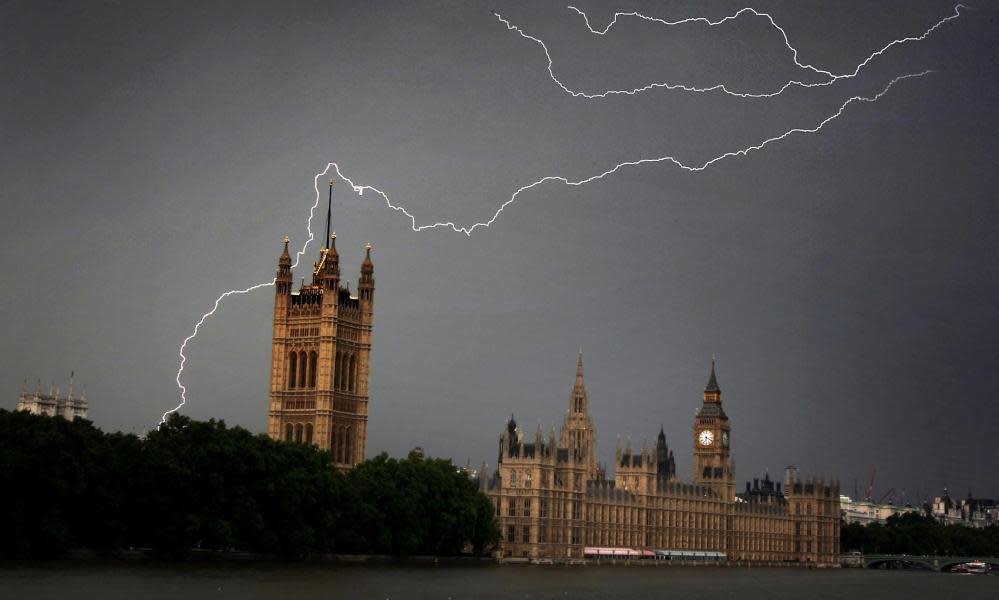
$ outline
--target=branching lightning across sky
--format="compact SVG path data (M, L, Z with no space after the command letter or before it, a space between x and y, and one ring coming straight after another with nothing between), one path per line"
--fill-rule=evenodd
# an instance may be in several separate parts
M360 196L369 191L381 197L387 207L408 217L413 231L447 228L470 237L477 228L488 228L499 218L500 214L524 192L550 182L556 182L566 186L581 186L607 177L626 167L657 163L671 163L679 169L689 172L700 172L725 159L744 156L796 134L814 134L839 117L852 103L874 103L880 99L897 83L903 80L921 78L932 71L926 70L897 76L891 80L876 94L868 96L853 96L844 101L837 110L812 127L796 127L747 147L726 152L699 164L687 163L672 155L636 159L624 161L596 174L577 179L556 175L546 176L518 188L499 206L488 220L463 227L449 220L419 226L415 216L400 205L393 204L386 193L372 186L358 184L346 176L336 162L331 162L314 178L315 200L311 207L307 224L308 238L297 253L292 267L296 267L314 238L311 223L321 198L318 183L319 179L332 170ZM613 20L602 30L593 29L586 14L574 7L568 7L582 15L588 29L596 35L605 35L617 21L618 17L634 17L661 23L668 26L694 22L703 22L710 26L716 26L747 13L768 19L773 27L780 31L797 67L828 78L826 82L810 83L790 81L777 91L766 93L752 93L734 92L722 85L701 88L680 84L656 83L632 90L612 90L598 94L588 94L569 89L554 75L552 59L544 42L526 33L494 12L495 16L510 29L542 46L548 59L548 71L553 81L566 92L576 97L597 98L621 94L632 95L653 88L677 89L689 92L703 92L720 91L737 97L766 98L775 96L792 86L811 87L830 84L838 80L854 77L869 62L895 45L923 39L943 24L960 16L960 8L969 8L958 3L954 10L954 14L940 20L920 36L895 40L870 56L857 66L852 73L838 74L798 61L798 51L791 45L785 32L769 14L746 8L718 21L711 21L705 18L693 18L670 22L635 13L616 13ZM178 352L180 361L175 380L180 392L180 403L163 414L160 424L186 404L186 388L182 382L186 359L185 350L207 319L215 314L223 300L231 296L247 294L258 289L275 285L274 279L244 288L226 291L217 297L211 310L202 315L191 334L183 340Z
M161 417L160 426L165 422L169 414L176 412L186 404L186 389L181 380L187 358L184 353L188 343L196 337L201 327L208 318L215 314L223 299L235 295L243 295L261 288L274 285L275 279L265 282L259 283L246 288L230 290L222 294L216 299L212 309L201 316L193 331L182 343L178 352L180 359L179 367L175 378L177 386L180 390L181 400L177 406L165 412ZM311 223L316 209L320 201L320 193L318 187L318 180L326 171L316 175L314 182L316 193L316 198L310 209L309 217L306 224L308 236L302 247L296 254L292 268L296 267L307 248L314 238Z
M329 163L321 176L333 168L341 180L349 184L355 192L362 196L367 189L383 198L388 208L405 214L411 221L411 229L417 232L429 229L442 228L449 228L470 237L475 228L491 226L507 206L515 202L521 193L548 182L559 182L567 186L581 186L615 173L625 167L654 163L670 163L683 170L690 172L702 171L722 160L739 156L745 156L766 146L795 134L806 134L817 133L829 123L841 116L847 107L856 102L873 103L880 99L898 82L906 79L921 78L933 71L927 70L920 72L907 74L895 77L879 92L871 96L854 96L844 101L837 111L828 116L815 126L810 128L792 128L779 135L764 140L756 144L737 150L726 152L699 164L688 164L671 155L625 161L597 174L573 181L565 176L547 176L520 187L506 201L502 203L489 220L468 226L460 226L452 222L438 222L431 224L417 225L415 216L401 206L392 204L387 195L375 187L356 184L342 173L337 163Z
M358 184L343 174L337 162L330 162L323 171L317 173L314 179L315 197L307 222L308 238L296 255L293 268L297 266L302 256L314 238L311 222L320 201L319 179L333 169L339 178L350 186L355 193L362 195L367 190L381 196L388 208L401 213L410 219L412 230L417 232L430 229L447 228L470 237L477 228L491 226L506 208L517 200L521 193L549 182L558 182L568 186L581 186L604 178L615 173L625 167L656 163L671 163L680 169L690 172L700 172L725 159L747 155L795 134L815 134L843 114L847 107L856 102L874 103L886 94L899 81L923 77L932 71L926 70L895 77L879 92L871 96L853 96L842 103L839 109L811 128L792 128L779 135L768 138L756 144L737 150L726 152L699 164L688 164L671 155L625 161L597 174L575 180L562 176L547 176L520 187L505 201L498 208L489 220L468 226L460 226L453 222L438 222L431 224L417 225L415 216L403 207L392 203L387 194L372 186ZM185 349L190 341L195 338L204 322L217 311L222 301L230 296L245 294L274 284L274 279L245 288L230 290L222 294L216 299L212 309L203 315L195 326L194 330L183 342L179 350L180 363L175 380L181 393L181 403L163 414L160 424L164 422L170 413L176 412L186 404L186 389L181 380L186 361Z
M786 31L776 23L771 15L748 7L715 21L702 17L694 17L673 21L652 17L636 12L617 12L610 23L603 30L593 29L586 13L571 5L566 7L582 16L588 30L596 35L604 35L616 24L619 17L633 17L667 26L673 26L691 23L703 23L711 27L718 26L745 14L749 14L766 19L781 35L785 46L791 51L794 64L799 68L826 77L825 81L809 83L791 79L774 91L757 93L732 91L724 84L701 87L678 83L656 82L628 90L609 90L597 93L588 93L569 88L554 74L554 62L547 46L541 39L528 34L522 29L494 11L494 16L508 28L526 39L533 41L541 46L547 58L549 76L556 85L571 96L589 99L595 99L618 95L635 95L654 89L678 90L697 93L718 92L741 98L770 98L781 94L791 87L809 88L827 86L840 80L854 78L870 62L894 46L910 42L921 41L942 25L961 16L961 9L972 9L962 4L956 4L952 14L939 20L920 35L896 39L870 55L850 72L836 74L809 64L801 63L798 59L798 50L790 44Z

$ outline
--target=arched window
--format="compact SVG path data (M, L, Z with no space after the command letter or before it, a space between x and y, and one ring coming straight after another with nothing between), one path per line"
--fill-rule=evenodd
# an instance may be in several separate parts
M336 427L331 427L330 439L330 443L329 450L331 454L333 462L336 462L336 454L337 440Z
M318 354L314 351L310 353L309 382L309 388L316 388L317 372Z
M352 354L350 359L349 376L348 385L351 392L355 391L356 367L356 355Z
M297 352L291 352L289 356L288 387L290 389L294 389L296 385L296 378L297 356Z
M333 388L336 389L338 388L338 380L340 373L340 365L341 355L338 350L335 355L334 362L333 384Z
M295 426L295 442L300 443L302 442L303 432L303 427L300 423Z
M306 424L305 431L305 443L311 445L313 438L313 426L310 422L310 424Z
M285 441L290 442L293 440L293 428L292 424L287 424L285 430Z
M302 388L306 387L307 356L305 352L301 351L299 357L299 362L300 366L299 371L299 378L298 387Z
M341 355L341 362L339 382L338 387L342 390L346 390L346 383L348 364L348 355L345 353Z

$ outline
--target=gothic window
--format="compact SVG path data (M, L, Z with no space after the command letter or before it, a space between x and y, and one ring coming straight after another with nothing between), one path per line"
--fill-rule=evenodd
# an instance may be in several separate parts
M523 529L523 538L522 538L524 543L530 543L530 526L524 526Z
M291 424L287 424L285 430L285 441L290 442L293 440L293 427Z
M512 524L507 527L507 541L511 542L515 541L514 537L515 533L515 528Z
M351 392L355 391L356 369L356 355L352 354L350 360L349 372L348 387Z
M511 471L510 483L510 487L516 487L517 485L517 472L515 471Z
M297 424L295 428L295 442L300 443L302 442L303 434L303 427L301 424Z
M341 355L339 351L335 354L334 367L333 385L334 389L339 389L339 379L341 371Z
M516 498L508 498L508 516L516 516L516 503L517 505Z
M309 374L309 388L316 388L317 372L318 354L314 351L310 353Z
M313 437L313 424L306 424L305 431L305 443L311 445Z
M531 515L531 498L525 498L523 506L523 516L530 517Z
M524 487L531 488L532 486L532 475L530 472L526 472L528 473L525 473L524 482Z
M291 352L289 356L288 387L290 389L294 389L296 385L296 378L297 356L298 356L296 352Z
M337 438L336 431L336 427L331 427L330 440L330 444L329 448L334 462L337 462L336 458Z

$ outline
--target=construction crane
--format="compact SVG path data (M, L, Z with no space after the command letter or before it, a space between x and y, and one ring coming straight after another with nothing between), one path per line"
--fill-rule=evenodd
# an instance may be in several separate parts
M876 466L872 466L872 471L868 487L867 487L865 495L865 501L872 501L872 496L873 488L875 480L876 472Z
M877 504L884 504L893 497L894 493L894 488L890 488L884 495L882 495Z

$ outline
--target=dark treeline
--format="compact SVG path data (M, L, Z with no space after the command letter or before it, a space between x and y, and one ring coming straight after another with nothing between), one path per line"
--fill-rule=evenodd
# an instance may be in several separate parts
M933 518L919 513L911 512L889 517L884 525L877 523L862 525L855 523L843 526L841 530L841 547L844 552L859 550L866 554L896 554L983 557L999 557L999 526L994 525L979 529L958 525L943 525Z
M237 550L296 557L327 553L456 555L469 548L478 554L489 549L499 538L492 504L450 461L412 457L398 461L383 454L342 475L333 469L328 453L311 446L276 441L218 421L200 422L176 415L144 439L120 433L104 433L85 420L72 421L0 409L0 557L56 557L74 549L84 548L110 554L125 548L151 548L159 556L182 558L192 549Z

